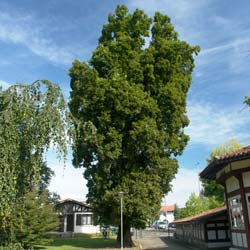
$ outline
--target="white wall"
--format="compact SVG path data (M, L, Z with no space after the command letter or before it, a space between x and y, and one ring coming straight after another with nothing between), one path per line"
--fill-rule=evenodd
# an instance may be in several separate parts
M74 229L74 233L84 233L89 234L100 233L100 227L98 226L90 225L86 225L76 226L75 224Z
M81 213L75 213L74 216L74 233L85 233L87 234L100 233L100 226L90 225L76 225L76 215L79 214L92 214L90 215L94 214L92 212L88 212L84 213L80 212Z
M231 177L230 178L226 180L226 183L227 193L240 189L239 182L237 178L233 176Z
M244 172L243 175L243 179L244 187L250 187L250 172Z
M174 221L175 220L174 213L175 212L167 212L167 217L161 213L160 216L159 220L162 221L163 221L167 219L168 222L170 223Z

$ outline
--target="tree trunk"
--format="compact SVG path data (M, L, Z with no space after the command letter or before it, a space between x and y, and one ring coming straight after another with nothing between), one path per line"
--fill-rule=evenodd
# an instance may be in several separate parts
M133 245L133 243L130 230L130 225L124 224L123 227L123 247L132 247ZM117 240L120 246L121 246L121 228L119 225L118 237L117 235Z

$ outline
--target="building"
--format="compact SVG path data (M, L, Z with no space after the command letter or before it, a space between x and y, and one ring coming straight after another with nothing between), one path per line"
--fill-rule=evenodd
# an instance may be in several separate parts
M202 213L197 215L190 216L173 222L176 227L176 237L181 240L197 246L202 249L227 247L231 246L230 237L229 226L226 206L220 208L216 208Z
M230 249L234 250L241 249L250 249L250 146L235 151L234 153L229 153L215 159L200 173L200 177L206 179L215 180L221 184L225 187L225 195L227 208L229 216L230 223L231 235L232 246Z
M56 205L56 209L59 215L60 221L60 226L59 231L64 233L68 232L79 233L88 233L86 234L96 233L100 231L100 230L99 226L94 226L94 221L93 214L91 206L88 205L82 202L70 199L67 199L60 202L60 203Z
M169 205L167 206L161 206L160 213L160 219L158 220L163 221L167 221L169 223L173 222L175 218L176 205Z

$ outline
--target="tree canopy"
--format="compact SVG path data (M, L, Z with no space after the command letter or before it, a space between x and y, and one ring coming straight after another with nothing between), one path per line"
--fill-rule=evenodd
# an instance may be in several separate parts
M245 96L244 103L245 104L248 106L250 106L250 96Z
M4 91L0 91L0 188L0 234L4 233L7 225L9 227L9 220L13 213L14 205L18 199L24 196L34 188L41 191L47 186L51 173L44 160L44 154L49 148L54 146L59 155L66 155L67 147L68 115L65 101L59 87L46 80L41 80L29 85L21 85L23 84L14 85Z
M189 123L186 113L186 98L191 82L191 76L194 66L193 55L198 53L200 47L190 46L187 42L179 40L169 17L157 12L152 20L141 10L136 10L132 13L128 13L128 9L123 5L118 5L114 14L109 14L108 23L103 26L102 33L99 39L99 43L88 63L75 60L69 73L71 80L71 90L70 109L74 118L76 133L74 140L74 157L73 164L77 167L85 167L84 175L87 180L88 192L88 201L92 204L102 223L119 224L119 192L124 190L124 225L125 243L131 244L128 236L130 226L142 228L154 213L158 212L163 194L168 192L171 188L170 183L177 171L178 165L175 156L181 155L189 139L183 130Z

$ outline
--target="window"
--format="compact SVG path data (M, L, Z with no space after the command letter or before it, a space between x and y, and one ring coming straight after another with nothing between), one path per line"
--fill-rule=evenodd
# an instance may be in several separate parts
M76 217L76 225L92 225L92 214L77 214Z
M242 207L241 199L240 195L233 197L228 200L229 204L229 210L231 222L231 225L233 229L244 229L245 227L244 223L244 219Z

